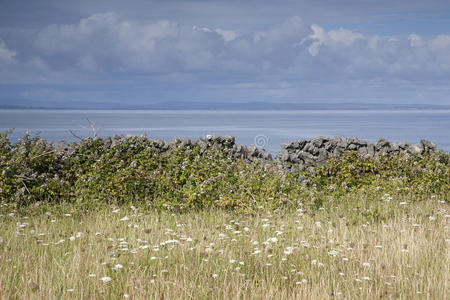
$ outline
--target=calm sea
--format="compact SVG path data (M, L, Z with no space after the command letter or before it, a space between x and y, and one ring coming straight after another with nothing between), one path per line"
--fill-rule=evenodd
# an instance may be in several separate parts
M40 132L40 136L46 139L57 141L72 141L76 139L69 130L82 137L92 136L87 119L94 123L101 136L122 135L141 135L145 133L148 137L170 141L174 137L197 139L203 135L214 133L222 135L229 134L235 136L238 143L250 145L256 144L273 153L278 152L282 142L320 136L337 136L348 137L352 136L368 140L375 140L382 137L395 142L403 140L413 144L422 139L427 139L437 144L439 149L450 151L450 110L406 110L384 111L355 110L279 111L181 111L119 110L0 110L0 131L3 132L11 128L16 128L10 137L15 141L19 140L25 131Z

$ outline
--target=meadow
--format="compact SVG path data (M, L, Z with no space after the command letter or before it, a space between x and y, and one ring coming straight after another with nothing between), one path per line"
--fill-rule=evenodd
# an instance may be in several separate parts
M61 150L38 138L29 138L12 145L4 134L0 140L0 165L0 298L5 299L212 299L447 299L449 278L450 165L448 153L439 152L375 159L362 159L351 153L334 158L311 173L287 173L276 163L261 163L232 160L216 146L201 153L196 149L175 149L162 153L155 150L151 144L131 138L124 143L106 149L101 140L86 140L68 150Z
M449 204L436 198L416 203L407 198L391 199L387 194L379 203L381 214L389 213L390 217L381 222L372 222L361 216L370 208L362 204L350 209L337 206L312 212L301 208L293 211L259 209L252 214L238 214L221 210L208 210L179 213L147 211L134 207L108 207L97 211L78 212L67 206L50 209L41 214L20 214L2 204L0 256L0 294L3 299L54 299L63 298L86 299L317 299L444 299L448 296L449 268ZM348 199L355 203L364 203L363 199Z

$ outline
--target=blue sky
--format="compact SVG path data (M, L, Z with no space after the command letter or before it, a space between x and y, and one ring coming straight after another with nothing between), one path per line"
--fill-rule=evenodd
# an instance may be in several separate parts
M107 106L111 103L133 105L146 105L158 102L250 102L254 101L308 103L338 103L342 102L450 104L450 1L389 0L267 1L204 0L128 1L111 0L81 1L2 1L0 7L0 103L14 104L21 99L40 105L57 105L82 106L88 102Z

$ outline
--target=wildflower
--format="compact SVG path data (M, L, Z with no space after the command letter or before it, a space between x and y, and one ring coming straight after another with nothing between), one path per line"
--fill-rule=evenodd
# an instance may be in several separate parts
M402 206L407 204L407 202L401 202L398 204Z
M125 292L124 297L124 298L128 299L130 297L128 293L127 295Z
M92 273L87 276L90 277L93 278L91 277L96 277L96 274L92 274Z
M365 267L370 267L370 263L366 262L365 261L362 265Z
M266 241L268 242L275 243L279 240L275 237L271 237L273 238L270 238Z
M74 241L75 239L74 235L73 237L72 235L69 239L70 241Z
M65 291L69 292L73 292L75 290L71 288L72 289L68 289Z
M335 250L332 250L327 253L331 256L335 256L339 254L339 252Z
M127 216L124 217L119 220L122 221L128 221L129 219L129 217Z
M212 276L214 279L218 277L218 274L212 274Z
M124 266L120 264L116 264L114 267L114 269L122 269L123 267Z
M378 249L382 249L382 246L380 245L376 245L375 248Z
M292 247L288 247L284 250L284 254L289 255L293 253L294 248Z
M102 277L100 280L104 282L108 282L112 280L111 277L105 276L106 277Z
M236 262L236 260L232 259L228 262L232 264Z

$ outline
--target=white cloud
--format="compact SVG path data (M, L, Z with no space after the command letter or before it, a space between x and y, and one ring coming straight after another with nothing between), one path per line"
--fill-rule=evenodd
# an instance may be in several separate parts
M192 80L200 88L206 86L222 87L226 89L247 91L257 98L258 94L269 97L290 98L306 95L307 91L333 83L356 88L355 81L362 89L376 82L379 89L385 85L401 82L411 87L417 82L425 84L437 80L445 85L450 77L450 34L428 37L412 34L401 36L381 36L345 29L327 30L316 24L310 25L298 17L289 18L279 24L264 29L241 31L211 26L205 27L165 20L147 23L130 21L114 13L104 13L92 15L73 24L47 26L36 33L29 46L33 53L33 57L24 59L0 40L0 78L0 82L38 82L52 83L100 80L107 82L117 82L131 74L153 79L159 78L176 83ZM287 82L290 86L276 86L280 82ZM245 99L246 93L239 94Z
M332 30L327 32L319 26L315 24L311 25L311 29L313 33L309 35L309 39L313 41L312 42L308 49L309 53L313 56L318 56L320 46L324 45L332 47L347 47L352 46L353 43L359 39L366 39L366 37L359 33L348 30L341 28L337 30Z
M222 37L225 42L229 42L235 40L238 36L238 35L235 31L231 30L225 30L218 28L214 30L217 33Z
M419 47L423 46L423 42L422 37L416 34L410 34L408 37L408 38L410 42L410 46L413 47Z
M0 38L0 67L4 64L8 64L13 62L16 55L16 53L8 48L5 42Z
M431 46L433 50L440 51L450 51L450 35L439 35L431 41ZM449 55L449 52L447 52L447 55Z

